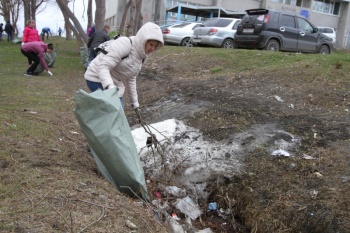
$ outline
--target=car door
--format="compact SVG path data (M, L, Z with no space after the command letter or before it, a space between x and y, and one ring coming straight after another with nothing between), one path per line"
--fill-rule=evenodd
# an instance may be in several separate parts
M298 51L303 52L315 52L317 47L318 35L318 34L315 29L307 20L303 18L297 17L297 25L299 30L298 41L298 45L297 47Z
M296 50L297 48L298 39L299 31L296 26L295 17L292 15L282 14L280 15L279 24L279 33L281 36L281 50Z

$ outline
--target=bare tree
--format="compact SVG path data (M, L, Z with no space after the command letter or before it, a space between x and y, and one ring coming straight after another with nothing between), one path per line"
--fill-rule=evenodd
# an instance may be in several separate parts
M126 36L135 35L142 25L143 23L143 18L141 10L142 8L142 0L129 0L126 5L123 14L122 20L120 25L119 32L121 34L126 34ZM128 16L129 14L129 21L127 24L126 28L126 32L124 33L126 22Z
M0 0L0 15L6 20L4 21L9 21L11 22L14 29L14 34L18 36L18 32L17 23L19 17L19 13L22 8L22 0Z
M104 26L105 22L105 17L106 9L105 0L95 0L96 5L95 18L95 26L96 30L102 30Z
M67 35L69 31L68 28L73 32L79 42L82 47L84 43L86 44L88 40L88 37L75 16L69 8L68 5L68 0L56 0L57 3L65 19L66 33Z
M36 14L39 13L38 10L43 4L47 2L46 0L21 0L23 1L24 13L24 20L25 24L29 19L31 19L35 20L36 18Z
M93 20L92 13L92 0L88 0L87 15L88 20L87 29L88 31L88 29L92 24Z

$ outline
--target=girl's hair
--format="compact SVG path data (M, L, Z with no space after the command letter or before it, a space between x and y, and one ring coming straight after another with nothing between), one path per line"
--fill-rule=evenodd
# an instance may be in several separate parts
M33 23L31 22L35 23L35 20L31 19L27 21L27 26L29 23Z

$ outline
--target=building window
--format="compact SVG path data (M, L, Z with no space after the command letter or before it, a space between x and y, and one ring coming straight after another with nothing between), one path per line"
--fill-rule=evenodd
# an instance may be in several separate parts
M327 14L338 15L340 14L340 2L336 2L332 0L315 0L313 4L312 10L316 12L319 12Z
M271 2L274 2L286 4L288 5L297 6L301 7L302 5L303 0L271 0Z

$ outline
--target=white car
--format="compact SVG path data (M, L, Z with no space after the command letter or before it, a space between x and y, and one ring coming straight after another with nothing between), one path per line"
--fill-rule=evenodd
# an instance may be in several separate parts
M202 26L202 23L198 22L187 22L167 27L163 28L162 33L163 31L163 39L166 45L167 44L172 44L190 47L191 43L190 38L195 28Z
M193 32L193 34L191 37L191 42L195 45L203 45L208 46L225 48L232 49L235 47L234 42L234 36L237 30L237 27L241 19L231 18L213 18L203 22L204 26L196 28Z
M328 27L324 27L318 26L317 29L318 27L318 31L327 36L331 38L332 40L333 45L336 41L336 33L334 29L335 28Z

